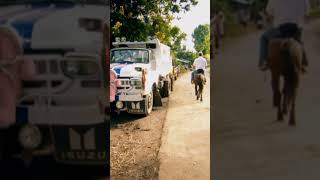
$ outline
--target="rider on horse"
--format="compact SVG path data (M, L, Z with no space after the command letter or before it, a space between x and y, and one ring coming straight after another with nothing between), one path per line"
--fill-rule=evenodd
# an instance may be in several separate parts
M199 57L194 60L193 64L193 68L196 69L192 72L191 77L191 82L193 85L194 81L194 75L198 73L200 73L204 75L205 75L205 69L207 65L207 61L204 57L203 59L203 55L201 51L199 54ZM205 81L206 83L206 80Z
M302 44L301 36L302 34L302 27L304 22L304 18L309 12L309 0L269 0L268 4L266 9L268 17L273 21L273 27L268 30L262 34L260 41L260 49L259 66L260 70L264 71L269 68L267 63L268 47L270 40L277 38L293 38ZM308 65L306 56L304 51L303 55L303 59L302 63L303 67L303 71L305 71L304 67Z

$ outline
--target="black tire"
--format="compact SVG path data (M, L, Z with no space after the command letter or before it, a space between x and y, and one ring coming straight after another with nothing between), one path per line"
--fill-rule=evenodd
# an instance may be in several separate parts
M166 88L163 87L161 88L159 88L159 93L161 97L165 97L165 94L164 89Z
M146 102L147 100L146 105L146 111L144 115L145 116L147 116L151 114L153 107L153 91L151 91L150 94L149 93L146 97Z
M170 80L168 81L164 81L163 93L163 97L169 97L171 92L171 81Z

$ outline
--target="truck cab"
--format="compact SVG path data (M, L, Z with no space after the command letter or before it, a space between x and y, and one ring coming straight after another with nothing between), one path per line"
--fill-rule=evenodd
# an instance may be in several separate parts
M151 113L153 106L162 106L161 97L168 97L171 91L172 79L172 72L173 68L172 63L172 59L170 55L170 48L162 43L157 39L153 39L145 42L122 42L118 41L113 43L114 48L111 50L110 67L112 72L115 73L117 78L120 82L117 88L114 105L116 111L127 111L128 113L149 115Z
M53 156L57 162L68 164L100 165L105 166L108 161L108 149L109 145L107 140L110 117L105 110L109 104L105 87L104 88L106 58L100 54L105 54L105 50L102 46L105 40L103 34L103 27L109 23L107 16L109 8L103 4L96 5L76 2L77 1L36 1L24 4L11 4L0 8L0 26L15 34L22 44L24 55L35 64L35 77L31 80L23 81L23 94L18 98L16 116L16 123L10 128L15 136L10 136L11 147L7 147L10 157L22 159L26 165L30 165L33 157L46 156Z

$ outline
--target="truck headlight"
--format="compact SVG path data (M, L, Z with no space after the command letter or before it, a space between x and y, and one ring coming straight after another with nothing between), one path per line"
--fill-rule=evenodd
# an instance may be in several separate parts
M117 101L116 104L116 108L121 109L125 106L124 105L122 101Z
M21 145L26 149L34 149L36 148L41 144L42 140L42 135L40 129L36 126L34 125L28 124L24 126L20 129L18 136L18 139Z
M142 81L141 80L133 79L135 80L130 80L130 85L132 86L136 86L141 87L142 85Z

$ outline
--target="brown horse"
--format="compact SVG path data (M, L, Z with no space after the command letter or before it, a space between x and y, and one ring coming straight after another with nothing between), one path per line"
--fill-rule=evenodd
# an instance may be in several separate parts
M197 98L198 101L200 97L200 101L203 101L203 96L202 98L204 84L205 82L205 76L201 73L195 73L194 78L195 90L195 94Z
M295 114L295 107L297 92L299 85L300 76L302 72L303 48L301 44L297 41L292 38L286 39L279 39L271 40L269 45L268 62L270 68L271 74L271 82L273 93L273 106L277 108L277 121L283 121L285 115L290 111L289 125L296 125ZM283 81L284 79L282 94L280 88L280 77L283 77Z

